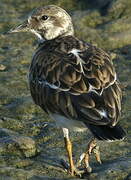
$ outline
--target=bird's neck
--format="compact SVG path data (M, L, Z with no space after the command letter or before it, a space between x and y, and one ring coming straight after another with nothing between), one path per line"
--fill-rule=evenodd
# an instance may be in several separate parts
M57 27L52 30L53 29L48 29L45 33L44 31L44 36L41 37L43 37L47 40L51 40L55 39L59 37L70 36L74 36L74 29L72 24L69 24L69 25L62 28L59 27L58 29Z

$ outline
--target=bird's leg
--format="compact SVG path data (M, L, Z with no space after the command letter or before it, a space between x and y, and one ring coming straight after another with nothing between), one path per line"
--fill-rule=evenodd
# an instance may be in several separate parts
M97 162L99 162L101 165L102 161L101 163L100 153L99 146L97 144L93 149L93 154L94 152Z
M69 169L72 176L77 175L81 176L81 174L82 172L78 170L77 169L74 164L72 156L72 144L69 137L69 133L68 129L64 128L63 129L64 137L65 145L68 155L69 161L69 165L70 165Z
M90 156L92 152L94 153L97 161L101 164L100 154L99 147L97 144L96 140L94 137L89 143L88 145L87 152Z
M69 160L70 168L71 175L74 175L74 170L75 168L72 156L72 144L69 138L67 130L66 131L66 136L64 137L65 147L67 151ZM65 129L64 130L65 132Z
M76 165L76 167L80 167L82 164L82 162L85 156L85 153L82 153L80 156L80 157Z
M90 155L91 155L93 149L94 149L96 145L96 141L94 138L88 143L87 150L85 153L84 161L85 167L87 171L87 172L91 172L92 170L92 169L89 164Z
M94 153L97 161L101 164L100 154L99 147L98 145L97 147L96 140L94 137L93 140L92 138L90 142L89 142L87 147L87 151L80 156L80 159L77 164L78 166L77 167L81 165L82 161L84 161L85 167L87 171L87 172L91 172L92 170L89 164L89 162L90 156L92 152Z

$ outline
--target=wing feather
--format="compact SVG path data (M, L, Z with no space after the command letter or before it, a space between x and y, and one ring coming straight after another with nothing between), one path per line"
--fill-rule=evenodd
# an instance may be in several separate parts
M46 112L51 113L57 113L65 116L69 118L78 120L87 121L93 124L103 125L108 124L113 125L117 123L121 110L121 90L119 84L116 80L116 73L111 59L109 55L101 49L91 45L85 43L78 40L73 37L65 37L64 39L60 39L49 41L39 47L33 59L31 64L29 77L31 93L35 103L42 107Z

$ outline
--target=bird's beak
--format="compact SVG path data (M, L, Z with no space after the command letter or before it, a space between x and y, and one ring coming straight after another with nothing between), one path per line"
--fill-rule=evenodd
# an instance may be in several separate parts
M25 21L21 24L14 28L13 28L3 34L6 34L4 35L8 34L20 32L25 32L29 31L29 25L27 20Z

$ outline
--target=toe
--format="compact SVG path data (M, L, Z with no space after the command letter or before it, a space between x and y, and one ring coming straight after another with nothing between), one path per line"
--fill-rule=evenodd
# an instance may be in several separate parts
M72 176L76 176L81 177L83 173L84 175L85 171L84 170L80 170L74 167L71 171L70 169L70 172Z

